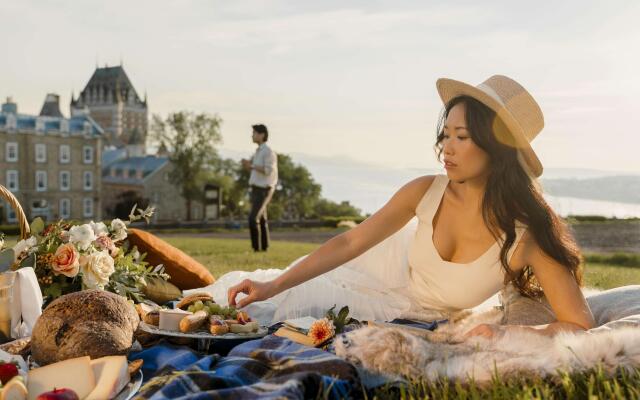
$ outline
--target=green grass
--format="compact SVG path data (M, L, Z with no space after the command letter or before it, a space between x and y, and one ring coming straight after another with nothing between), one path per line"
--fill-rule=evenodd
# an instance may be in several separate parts
M251 247L249 239L225 239L190 237L164 237L166 241L186 252L208 268L214 276L218 277L229 271L237 270L252 271L259 268L284 268L297 258L310 252L317 248L318 244L277 241L272 242L267 252L254 252Z
M616 265L596 264L587 264L585 270L584 278L585 286L601 289L608 289L625 285L640 284L640 267L629 267Z

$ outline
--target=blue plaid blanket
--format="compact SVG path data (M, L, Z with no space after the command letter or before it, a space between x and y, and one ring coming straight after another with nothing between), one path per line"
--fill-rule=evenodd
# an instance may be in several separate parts
M163 343L137 353L130 354L130 359L144 359L143 371L146 381L136 398L153 400L170 399L253 399L257 398L272 399L293 399L326 398L332 399L357 398L362 396L362 387L356 368L344 360L324 351L300 345L287 339L269 335L262 339L246 342L234 348L226 358L215 354L203 356L186 347L178 347Z

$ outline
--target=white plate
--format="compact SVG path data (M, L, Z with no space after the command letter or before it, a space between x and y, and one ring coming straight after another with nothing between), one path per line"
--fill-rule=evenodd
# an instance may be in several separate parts
M162 330L157 327L141 321L139 327L144 331L152 334L177 337L199 339L220 340L254 339L263 337L267 335L268 331L266 327L260 326L257 332L243 333L229 333L222 335L212 335L211 333L204 331L197 331L188 333L184 333L177 331Z

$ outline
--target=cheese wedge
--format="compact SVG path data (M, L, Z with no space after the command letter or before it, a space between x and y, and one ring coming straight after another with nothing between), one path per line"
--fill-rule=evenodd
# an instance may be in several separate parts
M67 388L75 391L81 400L94 390L96 382L94 373L89 356L66 360L28 371L27 387L29 400L35 400L41 394L56 389Z
M86 400L106 400L114 398L130 381L130 376L128 370L128 364L125 356L109 356L90 361L93 369L96 380L96 387L86 398Z
M27 389L24 384L22 378L14 377L1 389L0 396L0 400L27 400Z

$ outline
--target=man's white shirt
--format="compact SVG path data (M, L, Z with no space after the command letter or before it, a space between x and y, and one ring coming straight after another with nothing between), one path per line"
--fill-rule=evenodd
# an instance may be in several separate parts
M252 165L259 167L264 168L265 172L264 173L256 170L252 168L248 185L252 185L262 187L274 187L276 184L278 179L277 156L275 152L265 143L260 144L252 158Z

